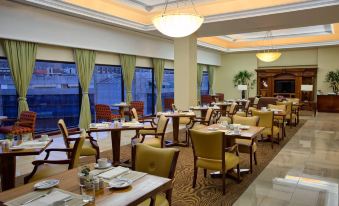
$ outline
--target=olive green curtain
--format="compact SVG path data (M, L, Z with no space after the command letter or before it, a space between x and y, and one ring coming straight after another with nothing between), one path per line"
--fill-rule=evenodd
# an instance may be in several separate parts
M120 54L120 60L122 68L123 77L124 83L126 90L127 97L126 98L126 102L129 103L132 101L132 84L134 76L135 70L136 61L136 57L132 55L130 55Z
M152 59L154 70L154 74L156 83L157 93L156 108L157 112L163 111L162 110L162 100L161 96L162 88L163 77L165 61L166 60L154 58Z
M208 72L209 88L209 94L212 94L210 95L214 94L213 88L214 80L214 69L217 67L215 66L209 65L208 68Z
M198 64L197 67L197 98L199 102L201 99L201 84L202 80L203 68L204 66L202 64Z
M83 129L88 129L91 122L91 118L90 103L88 93L88 91L92 76L93 72L95 66L96 52L91 50L78 49L74 49L74 58L76 63L79 80L81 86L82 92L82 99L80 116L79 121L79 127Z
M28 42L9 40L3 40L3 48L9 64L12 77L15 84L16 90L19 96L18 101L18 117L22 111L28 111L29 109L26 99L27 92L32 76L35 64L37 47L37 44Z

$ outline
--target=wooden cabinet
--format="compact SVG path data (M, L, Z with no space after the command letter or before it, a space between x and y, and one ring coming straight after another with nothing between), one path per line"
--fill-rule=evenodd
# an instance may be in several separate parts
M314 95L316 90L317 66L308 66L306 67L280 67L260 68L256 70L257 74L257 91L258 95L267 97L280 96L298 98L302 101L308 101L312 102L314 99ZM292 86L291 92L282 92L276 91L276 84L283 81L290 82L294 87ZM303 84L313 85L313 91L305 92L301 91L301 85Z
M318 95L317 98L317 111L320 112L324 112L339 113L339 95Z

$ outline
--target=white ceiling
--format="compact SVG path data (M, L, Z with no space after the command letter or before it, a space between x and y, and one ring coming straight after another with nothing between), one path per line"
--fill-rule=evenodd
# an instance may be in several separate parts
M326 24L328 25L321 25L304 27L294 28L285 29L273 30L271 32L271 37L272 39L277 38L287 38L311 36L322 35L331 34L333 33L332 28L330 24ZM267 31L263 31L259 32L245 33L220 36L219 37L227 40L235 42L250 41L264 40L267 36Z

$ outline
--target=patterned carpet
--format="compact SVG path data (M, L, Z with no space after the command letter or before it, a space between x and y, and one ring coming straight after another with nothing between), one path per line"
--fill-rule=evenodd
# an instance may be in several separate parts
M191 147L179 147L180 152L175 175L174 187L172 201L172 205L176 206L201 205L231 205L235 202L251 183L261 172L277 154L281 149L294 135L298 130L307 120L300 120L298 127L286 127L286 138L280 142L280 145L275 144L273 149L271 149L271 143L269 142L258 143L257 155L258 161L258 165L254 165L252 174L243 174L241 184L231 179L226 179L226 195L222 196L222 183L220 179L213 179L208 176L204 179L203 175L203 171L201 168L198 172L197 184L195 189L192 188L193 168L193 153ZM121 147L121 155L122 159L130 159L130 145ZM242 161L240 165L241 168L249 168L249 154L240 154ZM112 160L112 151L106 151L102 153L101 157L106 157ZM91 159L82 158L83 163L94 161ZM184 141L184 131L180 131L180 138ZM167 139L171 139L172 133L168 133L166 136Z

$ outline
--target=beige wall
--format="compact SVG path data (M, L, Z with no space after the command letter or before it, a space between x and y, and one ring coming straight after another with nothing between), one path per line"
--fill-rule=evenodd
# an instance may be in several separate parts
M224 54L222 57L222 66L215 71L215 84L214 88L216 92L222 92L225 94L225 98L240 98L240 92L233 86L232 81L234 75L240 70L247 70L252 72L256 75L255 69L260 67L281 66L289 66L312 65L318 66L318 73L316 89L321 90L326 93L331 91L328 85L325 81L325 76L328 71L336 69L339 69L339 46L334 47L327 47L315 48L299 49L287 50L283 51L280 59L271 63L265 63L256 59L255 52L238 53ZM256 88L250 92L250 96L256 95Z

